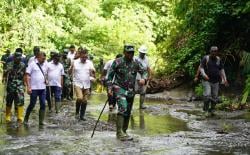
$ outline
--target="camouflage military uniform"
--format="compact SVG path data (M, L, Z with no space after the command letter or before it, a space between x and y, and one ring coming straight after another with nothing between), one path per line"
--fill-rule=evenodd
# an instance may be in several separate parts
M62 62L61 62L64 68L64 70L65 74L63 80L63 94L62 92L63 98L69 98L70 96L71 89L72 85L72 79L69 73L69 69L71 65L70 59L66 59L68 58L64 59L63 58Z
M128 135L126 131L127 131L129 123L130 117L131 112L133 104L135 92L134 90L136 77L137 73L139 73L142 75L142 79L146 80L147 74L148 73L144 70L142 65L136 60L132 58L131 60L126 59L126 54L124 57L116 59L113 63L110 70L108 75L108 79L107 83L109 91L109 93L112 88L114 94L112 95L116 97L116 99L118 107L118 111L116 123L117 131L116 129L116 134L117 138L123 141L124 140L132 140L133 138ZM133 53L133 46L128 46L128 48L132 48L132 55Z
M6 92L7 90L6 103L6 121L7 123L11 121L11 110L13 101L14 101L17 117L18 122L21 123L23 122L24 100L24 79L25 69L25 65L22 61L21 63L22 54L18 52L17 51L14 55L14 60L8 63L6 67L6 71L4 73L5 78L6 76L7 81L7 85Z
M126 62L125 58L123 57L115 60L112 65L108 76L108 82L107 82L109 89L112 89L116 96L118 107L118 113L125 116L129 117L132 109L133 101L135 93L134 89L135 85L136 78L137 72L141 74L143 79L147 79L147 74L146 70L144 70L142 65L136 60L135 59L130 62ZM114 82L112 83L113 78L114 78Z
M14 101L15 106L23 106L24 104L24 84L23 80L25 72L25 64L21 62L19 63L21 64L15 64L15 62L13 61L9 63L8 62L6 69L6 75L8 76L7 83L7 96L6 98L7 106L12 106L12 102Z

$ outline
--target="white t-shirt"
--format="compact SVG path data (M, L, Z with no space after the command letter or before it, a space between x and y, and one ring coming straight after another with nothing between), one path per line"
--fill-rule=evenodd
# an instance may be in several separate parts
M75 56L76 52L72 53L69 51L67 55L67 58L71 60L71 63L73 61Z
M85 63L82 63L80 59L78 59L73 61L73 81L74 85L75 85L81 88L88 89L90 88L90 82L91 70L92 70L96 71L95 70L93 63L89 60L85 60L87 61Z
M49 86L55 86L62 87L61 84L61 79L64 74L64 69L62 64L60 63L57 64L57 65L52 61L51 60L48 64L48 78Z
M113 65L114 60L110 60L107 62L106 63L103 69L107 71L105 78L106 79L108 79L108 74L110 70L112 63Z
M145 68L146 72L149 66L150 68L149 62L147 56L144 57L144 59L141 59L139 56L134 58L137 60L142 64L144 70ZM136 78L137 80L141 79L141 76L138 72Z
M40 64L41 68L43 71L43 73L41 71L38 65L37 64L38 62L36 58L34 61L30 63L26 69L26 73L28 73L29 74L31 78L30 79L30 85L32 90L45 89L46 87L45 80L45 78L43 74L44 73L46 77L47 74L48 68L46 61L42 64Z

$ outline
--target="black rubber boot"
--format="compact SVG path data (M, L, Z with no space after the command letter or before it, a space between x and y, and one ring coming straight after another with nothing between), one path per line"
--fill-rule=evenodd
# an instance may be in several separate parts
M203 111L208 112L209 108L209 106L210 100L207 98L204 99Z
M28 122L31 111L27 110L24 118L23 124L28 125Z
M210 107L209 111L211 114L211 116L215 116L215 115L214 111L215 113L216 102L217 104L216 100L212 100L214 101L211 101L211 109Z
M78 119L79 119L79 116L81 103L79 100L76 100L76 109L75 118Z
M85 121L87 120L84 118L87 105L87 103L83 103L81 104L80 115L80 120Z

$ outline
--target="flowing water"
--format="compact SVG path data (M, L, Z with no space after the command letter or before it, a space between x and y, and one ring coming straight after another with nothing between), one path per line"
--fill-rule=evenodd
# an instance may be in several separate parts
M3 122L0 127L0 154L23 154L27 155L32 154L109 154L201 154L250 154L249 130L250 132L249 114L245 112L234 114L222 112L217 113L219 117L204 119L201 110L201 106L199 102L190 102L174 100L146 100L147 110L139 110L138 96L136 96L134 104L128 132L134 137L134 140L129 142L122 142L116 139L115 132L116 111L109 112L108 105L104 111L97 127L93 138L90 137L96 121L104 105L106 98L106 94L93 94L90 98L86 115L87 121L79 121L74 118L74 102L63 102L59 114L46 112L46 120L47 124L43 127L39 127L38 122L38 114L39 104L37 104L35 109L30 118L30 126L18 125L14 116L12 123L6 124L3 116ZM25 105L27 106L29 99L27 95ZM175 94L180 95L179 91Z

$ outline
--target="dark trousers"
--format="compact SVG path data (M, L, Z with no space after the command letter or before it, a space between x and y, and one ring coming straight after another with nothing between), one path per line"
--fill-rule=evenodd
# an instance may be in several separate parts
M51 98L53 97L55 98L55 102L59 102L61 101L61 97L62 91L61 87L55 86L47 86L46 89L46 99L50 110L51 108Z
M32 92L30 96L30 103L26 111L27 114L27 112L30 113L32 111L35 106L37 99L37 97L39 97L40 109L40 110L45 111L45 106L46 90L44 89L41 89L37 90L32 90Z

